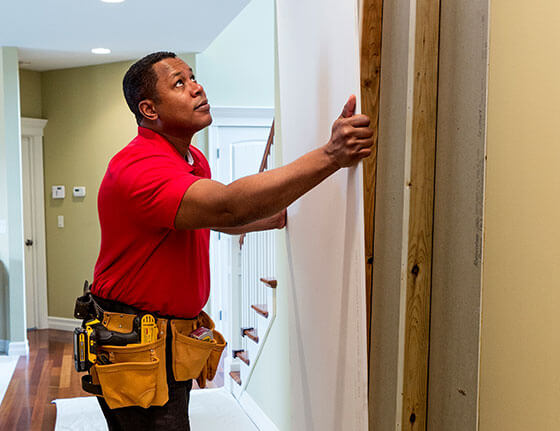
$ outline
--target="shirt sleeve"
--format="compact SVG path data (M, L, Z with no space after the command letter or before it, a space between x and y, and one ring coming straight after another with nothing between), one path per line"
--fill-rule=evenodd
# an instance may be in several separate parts
M184 194L193 183L202 178L193 174L192 169L186 162L163 155L152 155L130 159L121 166L115 179L115 184L123 201L124 206L129 208L132 220L142 224L157 227L175 229L175 218Z

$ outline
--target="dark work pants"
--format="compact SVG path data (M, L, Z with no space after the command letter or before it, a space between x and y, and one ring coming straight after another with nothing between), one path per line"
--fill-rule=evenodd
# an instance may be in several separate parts
M137 406L120 408L111 410L102 397L97 397L98 400L108 425L109 431L157 431L161 430L166 431L190 431L190 427L188 413L188 409L190 394L192 387L192 380L178 382L174 379L172 370L171 357L171 334L170 325L169 321L167 327L166 350L166 364L167 380L169 391L169 401L163 406L154 406L146 409ZM120 312L122 310L114 310Z

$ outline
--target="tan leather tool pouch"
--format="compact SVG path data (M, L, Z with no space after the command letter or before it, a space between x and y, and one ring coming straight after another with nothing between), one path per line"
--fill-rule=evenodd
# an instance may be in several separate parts
M101 386L104 398L111 409L133 406L140 406L144 408L152 406L161 406L168 402L168 389L166 375L165 341L167 320L158 318L157 324L159 329L158 338L155 342L144 344L135 344L124 346L99 346L98 350L108 355L110 365L102 365L98 363L93 366L91 372L93 381L98 380ZM115 318L114 322L120 320Z
M125 333L129 333L133 330L134 320L136 317L136 315L130 314L126 314L113 312L109 312L105 311L103 314L103 319L102 323L104 327L111 331L116 332Z
M219 332L215 330L215 325L211 318L204 312L202 311L196 319L177 319L171 320L171 327L173 339L172 345L173 359L172 363L174 376L177 381L182 381L192 379L197 379L200 387L205 387L207 377L212 380L218 366L222 352L226 344L223 336ZM201 341L188 336L199 327L204 327L213 330L214 339L210 341ZM214 370L211 379L209 370Z

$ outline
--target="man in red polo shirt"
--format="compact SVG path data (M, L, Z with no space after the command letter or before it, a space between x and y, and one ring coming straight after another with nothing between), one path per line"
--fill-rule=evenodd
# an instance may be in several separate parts
M138 136L111 159L99 191L98 206L102 237L100 253L95 268L92 292L104 308L110 311L126 312L126 307L176 318L192 318L198 315L208 300L210 287L208 246L210 229L233 234L284 227L285 221L285 207L342 167L352 166L370 154L373 133L369 127L369 117L355 114L355 97L351 96L340 117L335 121L329 142L285 166L238 180L228 185L211 180L210 169L204 155L190 144L194 134L212 123L210 108L202 86L196 81L191 68L172 53L158 52L147 56L135 63L126 73L123 83L125 98L139 125ZM168 366L169 401L165 406L148 408L130 407L112 410L99 398L110 429L182 430L189 429L187 406L192 382L176 382Z

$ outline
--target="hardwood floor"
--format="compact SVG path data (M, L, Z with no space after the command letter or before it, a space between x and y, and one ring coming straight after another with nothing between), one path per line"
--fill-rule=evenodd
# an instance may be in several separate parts
M9 386L0 407L0 431L33 431L38 430L53 431L56 417L56 406L50 402L55 399L85 396L92 396L81 389L81 377L84 373L77 373L74 368L73 359L72 333L67 331L49 330L34 330L28 332L28 336L30 353L28 357L20 357ZM210 388L223 386L223 366L220 367L215 379L206 385ZM195 381L192 389L199 389Z

